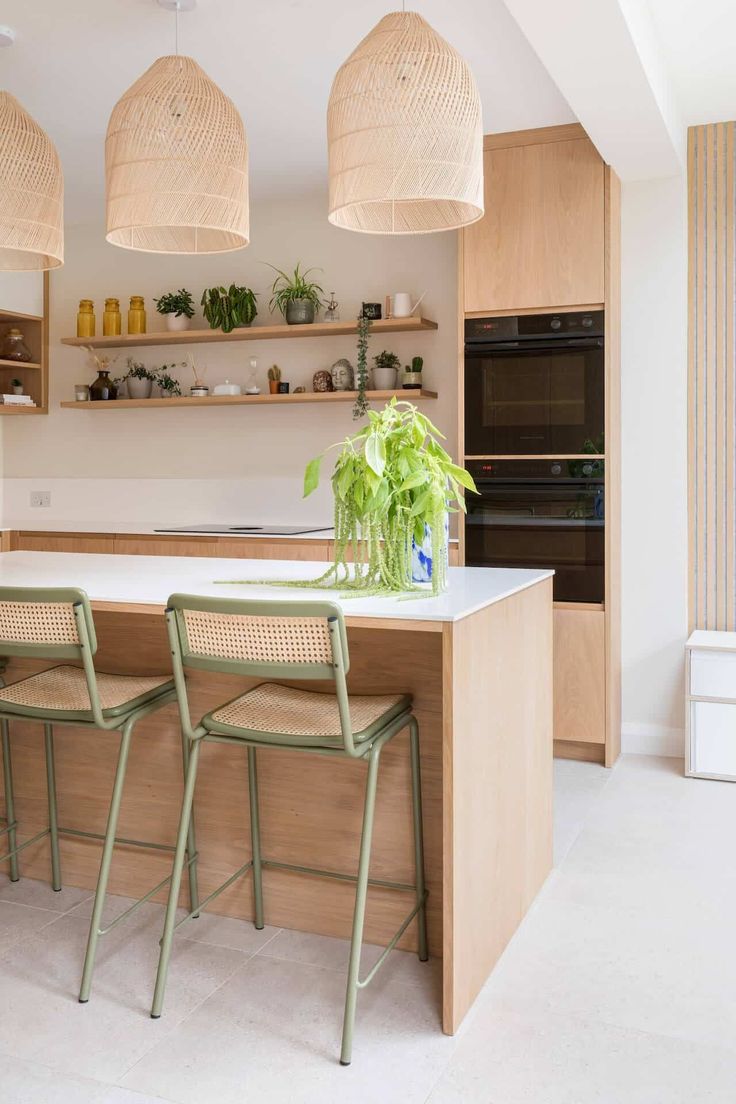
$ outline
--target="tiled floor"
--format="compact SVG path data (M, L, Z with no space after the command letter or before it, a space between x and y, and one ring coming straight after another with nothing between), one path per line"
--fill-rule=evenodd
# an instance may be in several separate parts
M337 1065L347 944L272 928L259 933L246 923L210 916L184 928L176 942L165 1015L154 1023L147 1014L161 922L160 906L149 905L102 943L92 1002L82 1007L74 1000L90 909L89 895L71 888L56 896L41 883L0 881L0 1098L4 1104L379 1104L732 1104L736 1099L736 956L732 951L736 910L736 786L685 779L678 760L627 757L611 773L589 764L556 762L556 868L456 1038L445 1038L439 1030L437 964L422 965L411 955L396 952L360 1000L353 1066Z

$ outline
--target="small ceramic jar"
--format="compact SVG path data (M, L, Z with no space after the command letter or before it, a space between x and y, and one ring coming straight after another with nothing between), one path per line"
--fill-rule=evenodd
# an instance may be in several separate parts
M329 392L333 391L333 380L330 372L326 370L318 370L313 377L313 389L315 393Z

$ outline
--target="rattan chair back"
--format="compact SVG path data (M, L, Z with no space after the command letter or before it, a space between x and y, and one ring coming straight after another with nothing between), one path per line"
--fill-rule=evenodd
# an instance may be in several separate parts
M97 643L93 619L88 597L83 591L75 588L48 588L0 587L0 655L82 660L85 646L91 655L95 655Z

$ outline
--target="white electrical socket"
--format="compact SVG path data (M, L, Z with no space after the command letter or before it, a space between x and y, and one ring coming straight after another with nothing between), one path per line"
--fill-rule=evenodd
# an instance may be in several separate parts
M50 491L32 491L30 494L30 507L41 507L48 508L51 504L51 495Z

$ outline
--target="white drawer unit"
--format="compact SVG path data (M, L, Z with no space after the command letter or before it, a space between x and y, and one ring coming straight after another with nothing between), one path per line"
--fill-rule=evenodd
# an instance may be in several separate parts
M689 776L732 781L736 781L736 632L725 632L698 630L691 635L687 643L686 772Z

